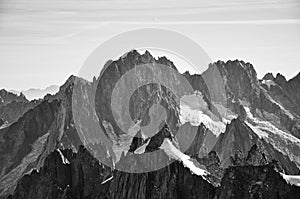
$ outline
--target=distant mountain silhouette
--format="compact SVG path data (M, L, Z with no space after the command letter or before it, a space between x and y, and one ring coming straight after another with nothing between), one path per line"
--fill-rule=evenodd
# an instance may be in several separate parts
M50 86L44 89L34 88L33 88L26 90L22 90L21 92L19 91L11 90L9 91L16 94L23 93L26 97L26 98L30 100L37 99L42 99L45 95L50 94L54 94L59 91L59 86L53 85Z

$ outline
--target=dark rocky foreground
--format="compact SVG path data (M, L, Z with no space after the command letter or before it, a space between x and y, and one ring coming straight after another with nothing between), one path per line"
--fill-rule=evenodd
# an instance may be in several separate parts
M221 181L221 186L216 187L201 177L191 173L189 169L184 167L181 162L176 161L168 166L157 171L139 174L129 173L113 170L97 161L84 147L80 147L78 153L74 153L70 150L62 150L61 152L65 158L64 160L58 150L52 152L46 159L43 167L38 172L34 170L31 174L24 176L19 182L13 195L7 198L19 199L62 198L128 198L132 199L149 198L218 198L277 198L296 199L300 197L300 188L287 184L277 171L277 168L272 163L261 166L235 166L227 168Z
M217 153L213 151L203 158L199 158L193 151L198 148L197 144L192 144L188 151L194 156L199 165L206 169L210 174L204 178L192 173L190 169L184 166L182 162L176 160L167 166L155 171L143 173L130 173L113 169L113 164L109 167L101 163L91 155L89 151L80 145L77 153L73 153L71 149L62 150L58 149L52 152L45 160L44 165L39 171L33 170L30 174L26 175L19 181L15 190L8 198L20 199L59 198L116 198L120 199L127 198L133 199L148 198L209 198L213 199L238 198L299 198L300 194L300 188L289 184L281 177L279 171L283 172L283 170L278 162L274 160L270 162L266 159L263 151L255 144L251 148L246 157L236 155L231 158L231 166L225 169L221 168L221 162ZM175 144L176 140L169 128L166 124L163 129L151 139L144 152L151 152L157 150L165 139L171 139ZM122 164L122 168L126 167L129 168L135 165L149 166L140 163L144 160L142 156L131 153L127 153L127 155L122 155L121 160L116 164ZM137 148L143 143L133 140L131 149ZM163 159L158 155L158 161ZM162 150L164 156L168 157Z

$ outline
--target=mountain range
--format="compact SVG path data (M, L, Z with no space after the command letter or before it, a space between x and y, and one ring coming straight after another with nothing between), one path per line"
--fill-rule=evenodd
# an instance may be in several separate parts
M300 73L290 80L278 73L275 78L270 72L259 80L253 65L240 60L220 61L210 64L207 70L201 74L191 74L185 71L182 75L194 89L191 93L183 89L179 91L180 102L176 101L174 94L167 89L156 84L148 84L137 89L130 98L128 112L122 99L117 99L118 110L115 114L110 108L115 85L125 73L144 64L162 64L176 70L174 63L165 57L154 58L148 50L143 54L133 50L116 60L109 62L103 69L100 76L94 78L92 82L72 75L59 89L57 93L44 95L43 99L29 101L23 94L17 95L1 89L0 94L0 198L151 198L300 198ZM131 126L133 137L119 127L115 118L130 117L142 127L151 122L150 108L157 103L166 110L166 118L154 136L146 136L137 126ZM175 74L160 69L159 74L165 77L168 84L176 88ZM117 92L118 96L128 96L132 82L125 82ZM136 79L137 82L144 82L148 75L142 72ZM156 151L153 156L156 161L149 162L146 154ZM166 162L166 167L155 169L160 162ZM130 168L138 169L146 172L135 172Z
M50 94L54 94L59 91L59 86L53 85L50 86L44 89L34 88L29 89L20 91L13 90L9 90L9 92L19 95L22 93L27 99L31 100L38 99L42 99L45 95Z

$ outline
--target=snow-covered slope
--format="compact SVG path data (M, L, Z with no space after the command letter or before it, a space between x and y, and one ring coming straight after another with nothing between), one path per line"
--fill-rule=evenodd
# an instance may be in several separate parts
M246 123L259 137L264 139L265 140L269 143L273 145L273 147L285 155L286 155L299 166L300 166L300 139L299 139L291 134L284 131L280 129L273 124L269 121L260 119L261 118L254 117L249 108L245 106L245 108L247 115L247 119Z
M288 175L281 173L280 174L286 181L288 183L292 185L299 186L300 188L300 175Z
M199 167L200 166L199 163L198 164L199 166L196 166L195 161L194 161L188 156L183 153L173 145L170 139L166 138L165 138L161 146L160 145L160 149L164 150L166 154L170 157L180 161L188 168L189 168L191 172L197 175L201 176L205 178L209 173L205 170Z
M180 120L181 124L188 122L192 125L194 126L198 126L202 123L209 129L217 136L221 133L223 133L225 130L226 125L224 121L220 121L219 118L210 111L207 104L203 98L203 95L199 92L196 93L192 95L186 96L184 96L180 101Z

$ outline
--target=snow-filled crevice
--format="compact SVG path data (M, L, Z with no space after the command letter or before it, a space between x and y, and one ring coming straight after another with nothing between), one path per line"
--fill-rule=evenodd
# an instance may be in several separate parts
M113 176L110 177L102 182L101 184L103 184L107 183L107 182L112 180L113 178Z
M63 162L63 164L70 164L70 162L68 160L63 154L60 150L61 149L57 149L57 150L59 153Z
M280 174L287 183L292 185L299 186L300 188L300 175L288 175L281 173Z
M181 161L185 167L189 168L191 172L199 176L205 177L210 173L205 170L196 166L189 156L183 153L173 145L170 139L166 138L165 138L161 146L160 145L160 149L164 150L166 154L170 157L175 159Z
M270 122L261 120L258 118L253 116L253 115L250 111L249 107L244 106L245 109L247 114L247 120L246 124L261 138L262 138L270 144L277 150L283 154L286 155L293 161L298 165L300 165L300 156L298 152L296 151L300 151L300 139L278 128Z

